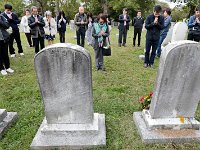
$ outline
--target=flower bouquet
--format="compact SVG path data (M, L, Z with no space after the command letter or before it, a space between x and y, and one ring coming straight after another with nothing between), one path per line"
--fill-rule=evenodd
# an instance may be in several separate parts
M150 105L153 94L151 91L150 94L147 96L143 96L139 99L139 103L142 105L142 109L149 109L150 107Z

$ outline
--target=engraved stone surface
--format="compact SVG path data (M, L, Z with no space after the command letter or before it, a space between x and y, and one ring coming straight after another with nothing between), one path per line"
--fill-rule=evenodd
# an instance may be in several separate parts
M134 120L139 132L143 142L148 143L158 143L181 142L187 142L200 141L200 122L194 118L195 114L200 98L200 74L200 44L196 42L190 41L179 41L167 45L161 56L160 61L154 93L151 101L150 110L143 110L143 112L136 112L133 114Z
M105 115L96 113L93 112L92 80L92 72L91 59L89 53L83 48L79 46L71 44L63 44L59 43L48 47L44 49L35 56L35 68L40 88L45 109L45 117L31 145L31 149L46 149L57 148L72 149L93 148L106 145Z

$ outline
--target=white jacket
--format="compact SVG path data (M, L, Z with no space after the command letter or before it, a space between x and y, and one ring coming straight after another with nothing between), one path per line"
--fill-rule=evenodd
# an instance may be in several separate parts
M21 25L22 32L26 33L30 33L30 27L28 25L28 18L31 16L23 16L21 20L20 27Z
M50 24L49 22L48 22L46 18L44 18L45 24L44 31L45 29L45 35L51 35L49 34L53 35L51 36L56 35L57 31L57 24L54 18L51 18Z

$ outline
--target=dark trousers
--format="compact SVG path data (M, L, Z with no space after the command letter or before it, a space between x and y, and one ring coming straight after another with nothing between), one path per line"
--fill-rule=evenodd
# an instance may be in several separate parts
M60 39L60 43L65 43L65 32L59 32Z
M188 38L186 39L198 42L200 41L200 35L196 35L192 34L196 31L189 31L188 36Z
M18 53L23 53L23 51L21 43L20 34L18 30L17 31L13 31L13 32L10 36L9 44L9 48L10 54L15 54L15 50L13 46L14 38L17 44L18 49Z
M4 41L0 41L0 71L6 69L10 68L10 63L8 53L8 43L7 42L5 43Z
M36 54L45 47L44 42L44 37L42 37L39 35L38 34L38 38L34 38L35 50L35 52Z
M159 39L157 40L152 40L146 39L146 46L145 59L145 63L150 65L154 64L155 54L156 56L156 50L158 45ZM152 51L150 55L150 53L152 47Z
M121 44L122 44L122 37L123 39L123 44L126 44L127 32L127 30L124 26L124 29L120 30L119 31L119 36L118 43Z
M138 46L140 46L141 36L142 29L140 28L134 28L134 33L133 44L135 47L135 42L138 34Z
M78 32L77 30L76 32L77 40L77 45L79 45L83 47L84 47L85 39L85 32L86 32L85 28L81 28L83 27L79 28Z
M33 46L32 41L31 34L29 33L25 33L26 37L30 47L32 47Z
M97 47L99 48L95 48L95 57L96 67L99 71L99 69L103 69L104 65L103 67L104 63L103 54L103 48L101 47Z

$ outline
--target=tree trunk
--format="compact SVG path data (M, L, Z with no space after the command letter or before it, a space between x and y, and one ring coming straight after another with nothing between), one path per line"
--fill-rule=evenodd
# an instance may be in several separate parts
M102 8L103 8L103 12L104 14L108 14L108 1L106 0L101 0Z

